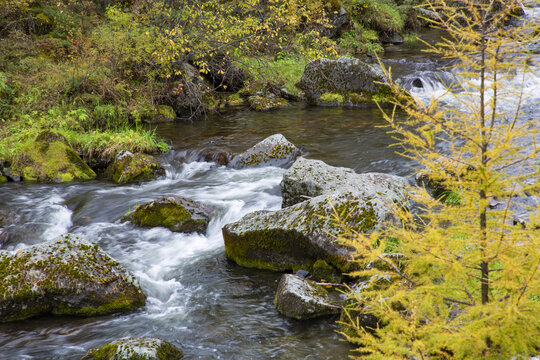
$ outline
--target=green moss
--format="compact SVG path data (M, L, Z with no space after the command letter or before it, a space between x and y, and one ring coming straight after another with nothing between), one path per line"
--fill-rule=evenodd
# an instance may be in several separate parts
M176 114L174 110L171 106L165 105L157 105L156 108L157 115L160 121L172 121L176 119Z
M263 152L263 151L255 153L249 155L244 159L242 160L242 164L245 166L257 165L270 159L285 159L292 153L296 150L295 146L293 145L290 146L278 144L272 148L269 152Z
M223 234L225 242L225 252L228 258L233 260L238 264L242 266L277 271L283 271L304 268L309 268L315 256L312 249L309 248L306 240L301 233L293 231L285 231L277 229L264 230L247 232L239 236L229 232L224 229Z
M53 311L54 314L70 314L87 317L96 316L120 312L130 310L135 307L139 307L144 305L144 301L141 297L137 298L130 297L120 296L111 299L111 301L98 307L84 307L77 310L73 310L70 308L63 307L65 308L57 309L58 311ZM70 311L62 312L63 309L68 309Z
M118 159L111 165L107 171L107 173L116 184L123 184L141 181L153 178L156 175L165 173L164 172L163 168L153 160L150 156L139 154L130 155L128 154Z
M370 101L371 100L357 93L349 93L347 96L347 100L349 101L354 105L365 103Z
M131 216L131 221L136 225L146 227L155 227L160 226L168 228L172 231L183 232L203 232L207 226L207 221L203 219L194 219L188 210L187 210L179 204L167 202L163 203L155 202L137 207Z
M341 273L337 269L330 265L326 261L319 259L312 265L311 272L316 279L320 280L324 280L328 282L337 283L341 282L342 276L341 278Z
M23 148L21 153L14 161L11 167L11 171L22 175L24 180L31 181L43 181L68 182L75 179L80 180L90 180L97 176L84 161L66 144L61 136L54 133L46 132L39 135L34 142L29 143Z
M30 248L12 255L0 254L0 322L20 320L43 314L91 316L129 310L144 305L146 299L144 295L136 285L122 282L127 280L123 274L117 272L118 263L101 252L97 246L92 246L82 243L73 243L70 237L66 236L57 242L51 242L47 247L47 251ZM107 295L84 292L85 301L75 300L72 304L71 299L74 293L69 292L69 284L73 284L73 292L80 286L86 286L98 283L105 284L111 282L117 282L116 290L108 289ZM34 279L31 274L37 272L45 275L38 280ZM81 307L83 304L96 304L96 307Z
M4 183L8 181L7 177L3 176L0 176L0 184L3 183Z
M338 93L329 92L325 92L320 96L320 100L324 103L328 104L338 102L336 103L342 104L344 101L344 96Z
M179 349L173 345L167 342L165 342L158 348L157 353L157 358L160 360L172 360L179 359L183 357L183 352Z
M91 350L88 354L81 358L81 360L109 360L113 359L114 355L117 353L119 345L117 344L107 344L99 349Z
M249 96L249 102L252 109L263 112L272 110L283 107L288 105L287 99L279 98L273 98L266 96Z

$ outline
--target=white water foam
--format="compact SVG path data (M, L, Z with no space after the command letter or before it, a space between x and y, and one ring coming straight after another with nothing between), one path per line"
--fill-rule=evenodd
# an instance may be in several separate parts
M225 224L236 221L249 212L260 210L275 210L280 208L281 198L278 189L284 170L270 167L253 169L235 170L204 162L192 162L187 164L182 164L179 169L168 171L166 176L151 182L117 188L112 188L99 190L100 195L105 197L112 193L125 192L126 198L139 199L138 203L143 203L142 199L154 199L162 195L177 195L184 196L214 207L215 211L205 234L193 233L189 234L172 232L162 227L146 229L137 228L129 223L115 223L105 222L95 223L77 229L77 233L88 239L97 242L121 263L126 265L137 276L145 293L148 297L146 316L158 317L185 316L186 306L192 293L198 291L196 287L186 288L180 280L182 269L206 256L222 252L224 247L221 229Z

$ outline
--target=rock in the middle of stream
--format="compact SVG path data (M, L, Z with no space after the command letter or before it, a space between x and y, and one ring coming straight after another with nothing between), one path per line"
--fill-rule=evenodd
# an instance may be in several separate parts
M131 310L144 305L146 298L133 275L131 274L95 244L81 239L68 233L57 240L48 241L14 253L0 250L0 322L20 320L44 314L91 316Z
M165 227L174 232L197 232L202 233L206 231L209 220L209 216L213 209L207 206L181 196L168 196L137 207L133 212L126 215L123 219L130 221L137 226L146 227Z
M345 173L346 169L332 167L316 160L308 160L300 158L285 175L284 179L295 169L305 169L304 177L300 178L301 171L296 171L296 183L310 186L297 186L295 191L289 191L289 200L294 204L274 212L268 211L260 211L248 214L238 221L227 225L223 228L226 255L238 264L243 266L280 271L303 269L310 271L318 260L323 260L341 273L350 271L353 265L351 253L352 249L341 244L336 237L344 231L332 218L335 213L348 215L345 221L346 225L357 232L369 232L385 222L394 220L394 204L405 201L405 194L402 188L408 183L405 179L382 174L356 174L350 170L345 182L339 183L341 176L331 177L330 173ZM318 174L325 173L329 176L312 176L308 179L309 170L315 170L318 165ZM304 194L310 198L304 201L295 203Z
M275 134L263 140L244 152L235 156L232 160L229 165L234 168L244 168L268 166L273 166L285 168L290 166L300 154L300 150L295 145L290 142L281 134Z
M304 320L322 316L339 314L341 310L344 300L339 292L324 287L313 282L292 274L284 274L279 283L275 299L275 306L278 311L285 316L299 320Z

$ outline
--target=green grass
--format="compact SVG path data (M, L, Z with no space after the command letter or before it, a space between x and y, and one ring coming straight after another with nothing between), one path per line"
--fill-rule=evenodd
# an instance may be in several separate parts
M344 0L344 5L353 19L367 29L374 30L381 32L401 32L405 26L404 15L402 15L397 4L392 0Z
M292 56L286 53L278 53L275 59L267 57L259 57L255 58L249 57L242 57L236 60L236 64L247 71L249 73L250 81L256 83L269 81L285 88L290 92L297 95L299 92L295 85L300 79L303 73L307 60L303 58Z
M80 129L76 122L88 116L84 108L67 112L61 119L50 113L42 114L36 112L23 116L21 120L17 121L3 122L0 126L0 154L3 158L12 159L30 142L34 141L37 135L43 131L50 130L64 136L68 144L76 150L89 158L98 157L109 159L122 149L133 152L154 153L163 152L168 150L167 144L156 136L155 131L136 128L125 125L112 129L103 130L99 129L85 131Z

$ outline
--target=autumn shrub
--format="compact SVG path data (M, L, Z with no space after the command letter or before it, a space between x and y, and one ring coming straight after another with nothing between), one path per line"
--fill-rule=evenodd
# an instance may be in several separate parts
M515 15L513 7L498 1L496 11L492 1L462 0L441 5L428 1L430 10L448 14L432 25L446 31L446 38L429 48L430 53L452 60L460 90L455 92L456 84L447 86L445 94L426 101L405 96L394 104L409 116L404 120L394 118L395 112L383 113L399 143L400 153L418 162L420 169L446 190L436 198L425 187L410 187L410 205L394 209L399 223L387 224L371 234L352 233L344 226L343 242L356 248L360 270L351 274L360 279L357 287L349 292L349 300L343 319L343 335L357 347L352 357L361 359L529 359L539 353L540 323L537 318L540 311L540 248L538 200L539 196L538 137L539 131L537 118L522 111L531 106L526 87L538 70L538 60L526 46L540 40L531 30L535 25L523 19L518 26L507 27L507 18ZM386 71L387 78L394 92L403 92ZM519 213L527 213L521 225L512 218Z

